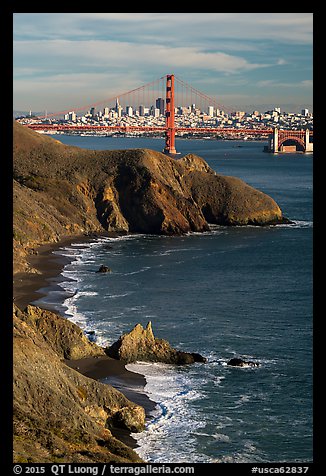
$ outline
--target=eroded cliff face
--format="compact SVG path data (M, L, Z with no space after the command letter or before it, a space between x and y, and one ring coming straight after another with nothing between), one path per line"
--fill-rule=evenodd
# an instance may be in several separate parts
M117 231L165 234L180 234L192 231L205 231L209 229L208 223L227 225L260 225L280 223L283 219L281 210L272 198L249 186L239 179L218 175L199 157L192 154L176 160L155 151L144 149L134 149L122 151L95 151L66 146L51 138L43 136L14 122L14 271L28 271L26 256L31 248L41 243L57 241L64 236L106 231Z
M64 364L63 357L76 358L103 354L103 349L87 341L77 326L54 313L31 306L24 313L14 306L13 318L14 326L13 412L14 416L14 462L115 462L124 463L141 461L136 453L122 442L113 437L110 429L118 427L133 431L142 431L145 423L145 413L143 408L131 402L122 394L111 386L102 384L84 376Z
M62 359L75 360L90 357L102 356L106 354L103 349L88 339L83 332L77 325L53 312L36 306L28 305L24 311L18 314L21 320L27 323L38 335L42 337L49 347Z

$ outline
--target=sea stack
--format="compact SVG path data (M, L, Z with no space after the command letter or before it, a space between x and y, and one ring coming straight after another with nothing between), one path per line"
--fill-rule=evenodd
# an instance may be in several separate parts
M130 332L123 335L113 344L104 351L111 357L129 363L139 361L159 362L178 365L189 364L196 362L206 362L205 358L199 354L180 351L173 348L166 340L155 338L152 329L152 323L149 321L145 329L141 324L137 324Z

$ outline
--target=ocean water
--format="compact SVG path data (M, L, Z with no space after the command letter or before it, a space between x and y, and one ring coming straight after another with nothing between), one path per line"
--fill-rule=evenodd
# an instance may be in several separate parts
M37 303L55 307L88 332L96 332L91 336L101 345L112 343L123 333L129 331L138 323L145 325L151 320L155 336L168 340L173 346L181 350L201 353L209 361L181 367L139 362L126 367L146 376L147 384L144 390L157 404L143 433L133 435L138 444L137 453L147 461L164 463L197 462L312 462L312 238L313 232L312 191L313 156L309 154L268 154L261 152L265 143L203 140L177 140L177 148L182 154L193 152L204 158L213 169L222 174L236 176L273 197L293 224L270 227L226 227L212 226L209 232L173 237L137 234L93 239L90 243L74 243L55 252L72 258L62 272L64 280ZM106 138L69 136L55 136L65 143L93 149L146 148L161 150L164 142L158 139ZM259 368L232 368L225 364L234 356L257 361ZM102 263L113 269L111 274L95 273Z

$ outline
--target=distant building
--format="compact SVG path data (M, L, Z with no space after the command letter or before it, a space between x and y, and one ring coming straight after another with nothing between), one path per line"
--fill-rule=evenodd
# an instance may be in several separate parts
M309 110L307 109L302 109L301 114L304 116L308 116L309 114Z
M189 105L189 107L179 106L177 109L177 114L182 115L186 115L191 113L191 109Z
M76 117L77 119L76 113L73 111L69 112L69 113L65 115L65 120L70 120L68 121L76 122Z
M240 120L245 116L245 112L243 111L236 111L235 114L235 118L239 120Z
M165 102L163 98L160 97L156 99L156 108L159 109L160 113L160 115L165 115Z
M208 116L213 117L214 115L214 107L212 106L208 106Z
M153 115L156 119L157 118L161 115L161 112L159 108L154 108L153 111Z
M133 110L132 106L126 106L126 115L130 117L134 116L133 115Z
M139 116L144 116L145 114L145 106L143 105L139 105Z
M119 102L119 100L117 97L116 100L115 111L117 114L119 119L122 115L122 109L123 109Z

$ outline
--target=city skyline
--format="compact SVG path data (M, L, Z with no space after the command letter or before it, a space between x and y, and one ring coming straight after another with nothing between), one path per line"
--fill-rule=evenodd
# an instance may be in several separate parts
M14 110L57 111L61 109L73 109L84 104L95 102L127 91L168 73L172 73L184 78L195 87L216 98L218 102L237 109L280 107L284 110L291 106L299 111L304 108L312 109L312 33L313 13L107 13L103 14L83 13L14 13Z

